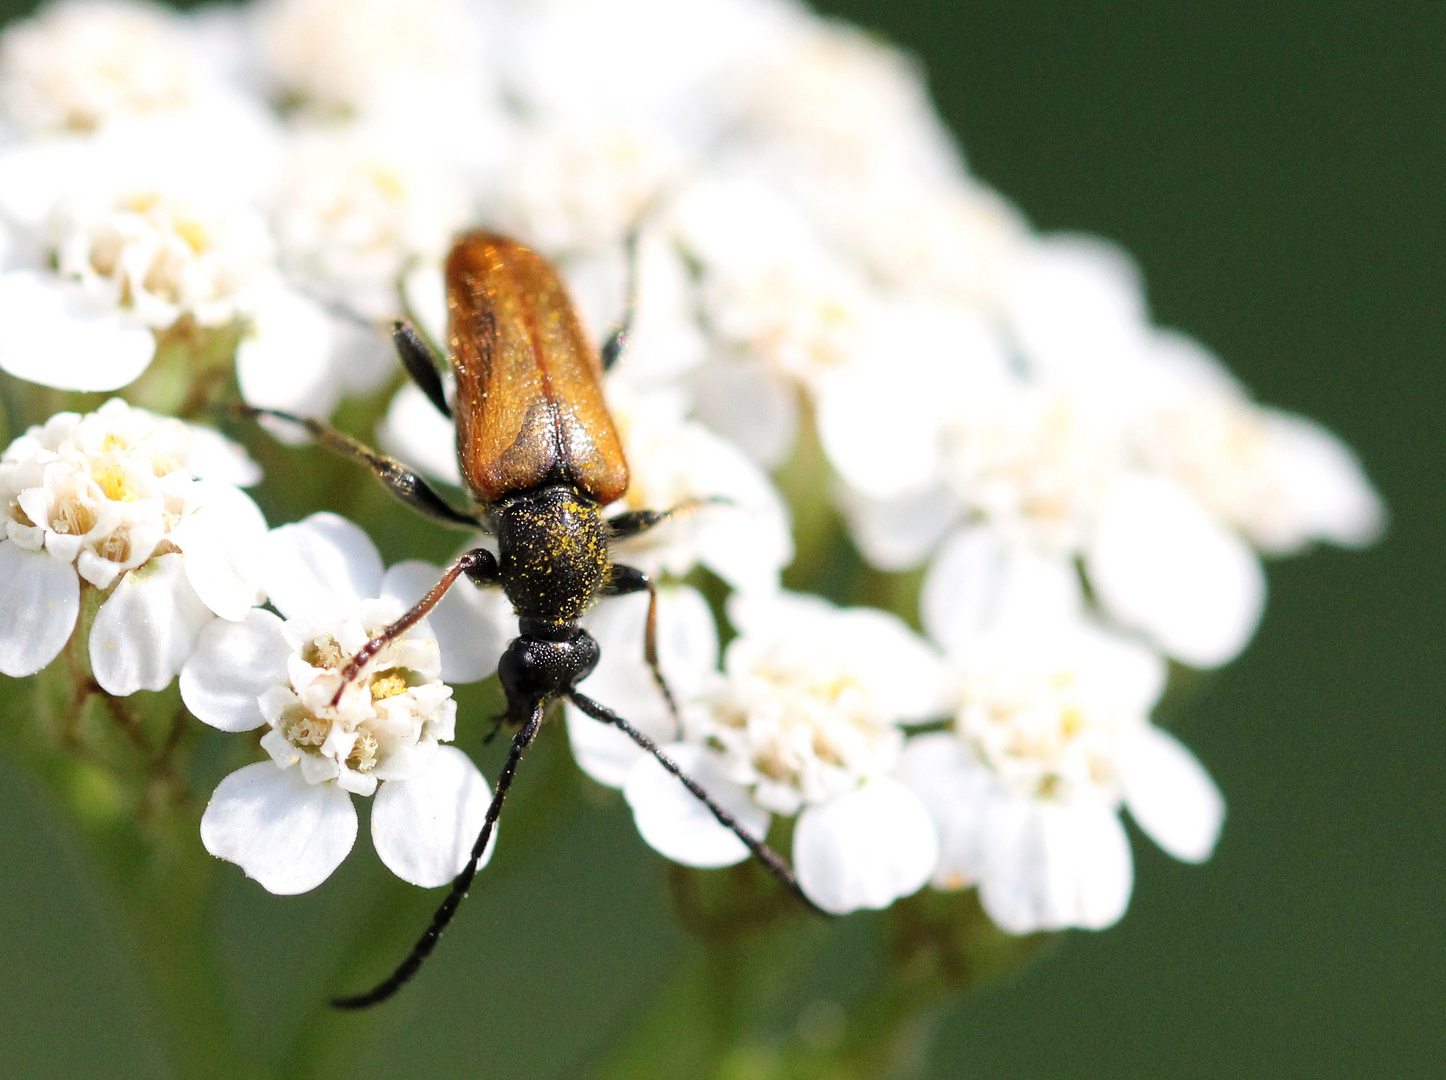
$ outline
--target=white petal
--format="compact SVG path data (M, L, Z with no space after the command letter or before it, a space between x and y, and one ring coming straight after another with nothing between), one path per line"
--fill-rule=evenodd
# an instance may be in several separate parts
M985 826L986 858L979 896L987 914L1004 930L1017 934L1070 927L1101 929L1117 922L1126 910L1133 882L1132 858L1124 829L1112 807L1091 799L1069 804L1003 795L992 803Z
M1259 622L1264 606L1265 580L1258 558L1240 538L1225 528L1179 485L1165 479L1136 475L1115 483L1085 558L1090 580L1106 610L1121 622L1146 632L1168 654L1196 667L1216 667L1233 659L1245 646Z
M945 486L937 485L913 494L889 500L872 499L844 487L839 493L840 506L849 524L854 541L868 562L879 569L898 571L911 569L923 561L960 516L960 506L955 496Z
M254 406L275 408L315 416L328 415L339 393L332 367L333 333L330 317L318 304L290 290L277 287L267 291L256 306L249 335L241 341L236 350L236 370L239 389L246 402Z
M354 844L358 821L349 795L334 784L307 784L299 769L281 769L268 761L246 766L223 779L214 792L201 821L201 841L212 855L235 863L271 893L285 896L305 892L319 885L339 866Z
M1293 507L1300 539L1320 538L1349 547L1365 547L1379 538L1385 527L1386 510L1354 453L1330 431L1306 418L1278 412L1269 412L1265 419L1277 449L1274 458L1279 482ZM1269 550L1292 550L1295 546L1287 536L1279 547L1264 543Z
M382 559L364 530L348 520L332 513L316 513L298 523L278 527L269 533L264 546L263 585L273 604L288 618L309 617L326 623L352 615L360 601L378 596L383 574Z
M213 429L197 424L190 424L191 448L187 465L196 477L242 487L251 487L262 479L262 470L249 456L245 449Z
M157 557L124 575L96 614L89 638L89 654L94 676L102 688L113 695L126 696L140 690L161 690L171 682L195 648L198 634L213 617L186 579L185 555L175 553Z
M1125 252L1099 238L1077 235L1056 235L1037 238L1025 251L1008 286L1007 306L1012 325L1031 370L1063 383L1080 385L1113 384L1149 346L1148 322L1139 272Z
M441 679L448 683L466 683L486 678L492 674L505 647L518 634L516 617L504 593L495 588L479 588L465 578L456 582L427 617L428 624L438 640L441 651ZM408 608L419 600L440 580L440 570L428 563L410 559L386 570L381 587L381 597L397 599Z
M485 780L467 755L453 746L439 747L426 771L410 780L382 782L375 797L371 818L372 839L382 861L395 875L412 884L428 888L444 885L464 869L483 824L492 795ZM496 845L496 828L478 864L479 868L487 863Z
M52 557L43 551L29 550L12 541L0 541L0 672L13 677L28 676L47 666L64 647L74 629L79 612L79 579L73 566Z
M635 763L623 788L642 838L662 855L687 866L718 867L736 864L749 856L748 847L650 754ZM670 742L660 748L734 818L749 835L763 837L770 819L769 813L752 802L746 789L724 778L710 754L700 746Z
M818 437L830 463L846 483L864 495L879 500L892 500L925 490L937 484L941 471L941 430L936 417L919 407L916 373L895 364L876 370L846 370L819 380L815 403Z
M983 526L971 526L955 531L940 550L925 577L920 600L922 622L931 637L948 651L962 650L972 638L984 633L1040 630L1077 623L1083 611L1083 593L1074 567L1068 559L1010 544L995 531Z
M445 280L440 266L430 262L422 262L406 273L403 278L403 292L407 308L419 325L420 329L434 342L445 342L447 338L447 305Z
M697 417L712 429L740 446L755 460L766 467L778 466L786 459L796 437L799 410L797 393L793 387L780 380L763 364L716 362L703 365L693 376L697 382Z
M909 739L902 754L898 772L900 780L921 799L935 825L940 844L940 858L933 877L935 888L956 889L977 882L982 872L984 860L983 827L988 798L995 784L990 772L979 764L957 736L950 732L933 732Z
M221 617L236 622L263 599L259 586L262 566L261 557L267 534L265 518L249 496L230 484L214 481L196 481L187 496L187 512L170 536L185 555L185 569L191 585L206 606Z
M429 475L450 484L460 486L462 482L457 460L455 427L450 419L439 412L415 383L408 382L397 391L378 429L378 438L383 448L401 460Z
M259 608L251 610L242 622L214 621L201 632L195 651L181 669L179 684L183 702L193 715L209 725L225 731L247 731L266 723L257 701L263 692L284 682L290 649L281 633L282 620L270 612Z
M698 509L695 519L698 560L735 590L777 589L779 571L793 560L794 552L788 514L783 500L759 466L733 445L699 427L693 445L695 474L698 490L722 496L730 502Z
M1175 738L1155 726L1145 724L1121 745L1118 765L1125 803L1138 826L1165 851L1179 860L1198 863L1210 858L1224 821L1225 809L1224 797L1197 758Z
M876 777L856 791L805 809L798 819L793 842L794 868L803 891L823 909L838 915L862 908L878 909L918 890L930 879L939 860L938 836L923 803L901 783L889 777Z
M110 391L129 384L147 368L155 353L154 333L130 315L92 300L80 288L50 276L28 271L18 271L0 276L0 368L20 378L61 389L84 391Z

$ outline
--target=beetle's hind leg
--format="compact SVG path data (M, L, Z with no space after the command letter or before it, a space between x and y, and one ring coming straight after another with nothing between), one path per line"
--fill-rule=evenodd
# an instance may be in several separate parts
M615 712L574 690L568 697L579 709L594 719L616 727L652 756L713 814L716 820L734 833L779 882L811 909L821 914L829 915L804 893L793 870L782 857L766 843L744 830L733 816L713 799L693 778L689 776L648 736L634 727Z
M334 998L330 1002L333 1008L348 1011L364 1009L389 999L416 973L434 949L441 935L450 923L473 881L482 857L490 841L521 756L534 740L544 715L543 705L539 702L533 706L528 720L517 734L501 771L480 832L472 848L468 862L453 881L447 894L428 927L408 955L388 977L364 993Z
M399 461L376 451L323 421L274 409L262 408L236 403L230 407L234 414L245 419L275 418L301 427L328 449L361 462L366 465L395 497L413 509L441 523L456 527L475 529L484 527L480 521L453 508L419 475Z
M644 655L655 683L662 694L675 724L681 729L681 719L676 700L660 668L657 644L657 622L658 592L655 582L644 572L636 568L619 564L613 564L608 582L603 591L605 595L623 595L645 591L650 595L644 635Z

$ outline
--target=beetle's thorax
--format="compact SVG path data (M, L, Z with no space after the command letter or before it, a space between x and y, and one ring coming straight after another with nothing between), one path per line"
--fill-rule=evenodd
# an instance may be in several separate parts
M598 504L568 484L560 483L534 488L492 505L489 509L498 532L501 584L521 620L537 631L574 624L590 606L609 577L608 533Z

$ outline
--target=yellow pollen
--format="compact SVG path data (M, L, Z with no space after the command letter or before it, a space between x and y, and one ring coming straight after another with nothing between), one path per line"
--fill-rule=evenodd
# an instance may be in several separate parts
M187 243L192 250L199 254L209 245L209 237L204 227L197 222L181 222L176 225L175 230L178 236Z
M381 700L399 695L407 691L408 686L403 676L394 672L376 678L370 685L371 697L373 701Z
M107 466L96 471L91 475L97 485L109 500L126 502L136 501L139 497L127 477L123 469L118 466Z
M1086 726L1086 720L1079 707L1068 707L1061 714L1061 730L1064 738L1070 738L1082 731Z

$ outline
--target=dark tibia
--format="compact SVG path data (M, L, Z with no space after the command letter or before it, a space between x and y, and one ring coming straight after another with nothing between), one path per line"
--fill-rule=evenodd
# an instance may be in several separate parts
M236 416L251 419L271 417L300 426L330 450L357 460L368 466L388 490L403 503L433 519L447 525L475 529L483 527L481 522L454 509L417 474L395 459L373 450L321 420L300 416L279 410L254 407L238 403L231 407Z
M404 367L411 378L440 412L450 418L452 414L446 399L439 372L439 361L417 330L408 322L399 320L393 323L392 335L394 345Z
M696 511L708 505L734 505L732 500L722 496L708 496L710 497L689 499L665 511L647 510L629 511L607 519L610 540L626 540L646 532L675 516Z
M802 890L794 873L782 857L764 842L747 833L730 813L713 800L704 789L663 752L653 740L606 707L575 691L568 697L582 711L596 720L615 726L660 762L662 766L682 783L688 791L708 808L719 822L734 833L748 848L753 855L792 893L809 908L822 915L832 914L818 907Z
M602 367L605 372L611 369L617 361L626 345L634 320L636 305L638 281L638 229L635 225L629 232L625 240L625 253L627 272L625 305L623 315L601 348Z
M681 724L680 716L676 701L661 671L657 647L657 618L658 592L655 584L645 572L632 567L613 563L609 581L604 589L605 595L623 595L646 590L650 596L646 621L644 642L645 658L655 682L662 694L675 724Z
M341 671L342 679L330 703L334 707L338 704L345 690L359 675L367 663L383 648L427 615L439 602L458 577L465 574L480 586L496 582L498 570L495 557L486 548L476 548L463 554L444 570L438 583L402 616L368 641Z
M511 785L520 758L536 736L544 711L542 703L538 702L525 726L515 736L508 756L498 779L496 789L467 865L453 881L447 896L437 910L430 924L403 962L387 978L370 990L357 995L332 999L331 1005L340 1010L361 1010L380 1003L388 999L413 977L431 953L465 897L475 876L478 864L490 841L506 795Z

